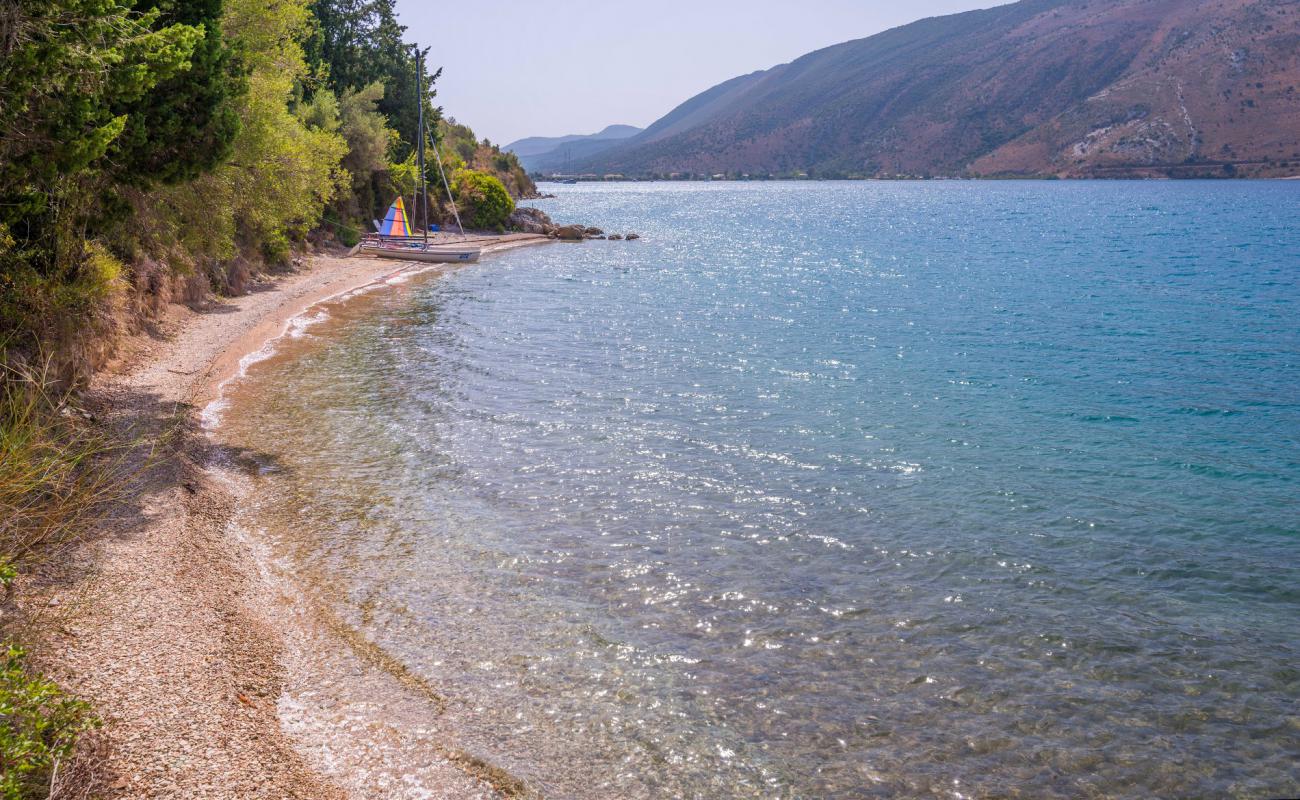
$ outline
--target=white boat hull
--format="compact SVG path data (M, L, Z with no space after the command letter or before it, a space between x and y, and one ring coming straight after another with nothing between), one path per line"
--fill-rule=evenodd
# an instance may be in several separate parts
M447 245L423 247L415 246L410 247L398 246L378 246L362 245L361 253L392 259L433 263L471 263L477 261L481 252L480 248Z

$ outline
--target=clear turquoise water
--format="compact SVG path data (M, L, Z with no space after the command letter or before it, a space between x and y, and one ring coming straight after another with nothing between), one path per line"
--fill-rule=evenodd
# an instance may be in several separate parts
M241 383L222 435L257 454L263 487L251 516L357 630L452 699L445 716L463 746L552 797L1272 797L1300 793L1300 181L1247 183L958 183L634 184L553 188L561 197L537 203L555 217L644 234L639 243L595 242L518 250L345 305Z

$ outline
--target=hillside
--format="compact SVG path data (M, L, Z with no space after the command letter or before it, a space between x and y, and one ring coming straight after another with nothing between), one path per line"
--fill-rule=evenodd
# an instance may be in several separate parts
M610 148L622 141L641 133L641 129L630 125L609 125L598 133L587 135L569 135L557 137L530 137L519 140L503 147L504 151L515 154L526 169L533 171L562 170L567 163L589 159Z
M687 101L640 134L582 162L574 161L575 171L637 175L716 174L855 176L906 175L1275 175L1300 173L1300 5L1292 0L1025 0L1011 5L926 20L808 54L795 61L725 82Z

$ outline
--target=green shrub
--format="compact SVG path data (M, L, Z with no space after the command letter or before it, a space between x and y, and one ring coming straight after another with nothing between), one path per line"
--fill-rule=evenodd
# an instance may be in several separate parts
M343 246L351 248L360 243L360 236L359 232L356 228L349 226L336 226L336 238Z
M22 800L47 796L54 771L72 755L79 735L99 725L87 703L69 696L55 683L29 669L22 649L9 641L0 664L0 797L4 800Z
M463 220L471 229L488 230L503 227L516 206L502 182L494 176L463 168L455 173L452 189Z

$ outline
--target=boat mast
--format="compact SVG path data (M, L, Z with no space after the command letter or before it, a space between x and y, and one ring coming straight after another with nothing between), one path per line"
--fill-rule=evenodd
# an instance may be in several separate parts
M427 245L427 233L428 229L427 216L427 185L424 181L424 100L422 79L423 75L422 62L422 54L417 45L416 51L417 59L418 83L420 96L419 100L420 104L419 114L421 130L419 148L420 171L422 184L425 188L425 240ZM435 146L433 150L443 184L448 196L459 233L463 236L464 230L455 200L453 195L441 160L439 148Z
M429 222L428 217L428 195L425 171L425 127L424 112L425 102L423 82L423 55L417 45L416 52L418 118L418 158L419 190L423 197L422 217L423 221L423 242L426 247L428 243Z

